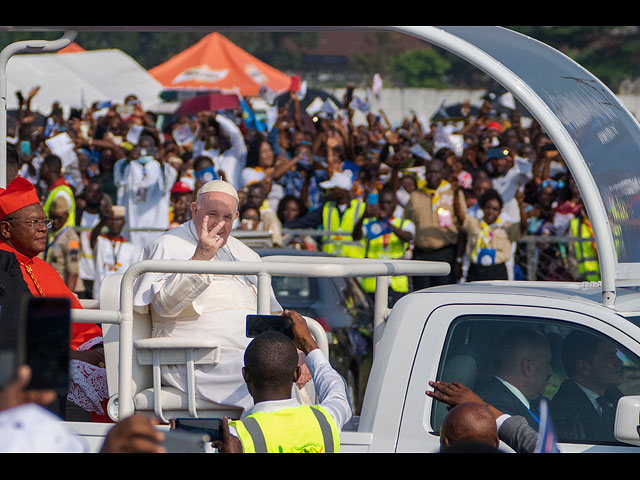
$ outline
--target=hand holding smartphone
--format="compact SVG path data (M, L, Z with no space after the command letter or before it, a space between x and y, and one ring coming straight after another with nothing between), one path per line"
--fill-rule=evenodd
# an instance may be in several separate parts
M246 320L246 337L253 338L266 331L278 331L286 335L293 340L297 347L307 354L312 350L319 347L309 330L306 322L300 314L292 310L285 310L282 315L247 315Z
M222 418L194 418L186 417L184 418L177 418L173 420L173 429L199 433L208 435L210 437L210 441L222 440Z
M284 334L293 340L293 334L292 323L290 319L282 315L247 315L246 320L246 336L250 338L254 338L266 331L276 331Z

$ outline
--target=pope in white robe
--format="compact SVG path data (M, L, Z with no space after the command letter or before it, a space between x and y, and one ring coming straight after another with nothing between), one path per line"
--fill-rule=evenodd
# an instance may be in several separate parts
M150 311L152 319L152 336L157 337L196 337L211 336L220 340L221 348L220 363L214 366L197 365L195 375L196 395L222 405L249 409L253 402L242 376L244 350L251 340L245 336L246 315L257 312L257 276L180 273L147 273L138 278L134 286L134 307L139 311ZM230 234L233 222L238 216L238 197L234 188L227 182L216 180L204 185L199 191L196 201L191 204L193 219L164 233L144 249L141 260L155 259L226 261L261 261L259 255ZM186 392L186 369L182 366L163 367L163 382ZM271 290L271 313L278 314L283 310Z

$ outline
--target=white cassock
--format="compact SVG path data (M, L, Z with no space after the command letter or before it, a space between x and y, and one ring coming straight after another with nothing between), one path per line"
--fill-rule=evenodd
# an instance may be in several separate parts
M207 336L219 339L221 347L220 363L214 366L208 365L196 366L195 377L196 395L217 403L247 409L254 405L242 376L244 351L251 340L245 336L246 315L257 313L257 276L178 273L145 273L134 284L134 309L144 312L151 310L153 337L181 337L200 338ZM189 221L161 235L144 249L141 260L159 259L188 260L193 256L197 243L197 235L193 221ZM236 238L229 236L227 242L211 261L261 261L259 255ZM163 367L163 382L186 392L186 369L181 366ZM271 289L271 313L279 313L283 310Z
M94 263L94 270L93 299L99 299L100 289L105 276L118 273L124 273L132 265L138 261L142 250L132 243L123 239L111 239L104 235L100 235L97 239L93 253Z

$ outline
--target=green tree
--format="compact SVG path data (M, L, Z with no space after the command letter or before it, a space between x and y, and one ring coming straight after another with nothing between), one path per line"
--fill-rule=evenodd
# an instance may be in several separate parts
M440 89L447 88L446 76L451 67L451 63L440 55L434 49L415 49L401 54L394 63L394 70L405 87L420 88L433 88Z

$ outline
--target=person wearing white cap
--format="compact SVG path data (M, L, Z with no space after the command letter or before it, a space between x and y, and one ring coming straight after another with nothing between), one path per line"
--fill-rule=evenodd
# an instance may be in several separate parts
M326 191L326 200L322 208L312 210L302 217L290 221L283 224L283 228L294 229L316 228L321 226L323 230L334 232L347 232L344 234L334 235L322 237L322 251L338 255L359 258L364 258L364 250L361 243L353 241L352 234L354 226L364 213L367 204L361 200L352 198L352 191L353 183L351 170L334 172L330 179L318 185Z
M241 375L244 351L250 340L245 334L246 314L257 312L257 276L178 273L147 273L138 278L134 286L134 307L139 311L152 313L153 336L192 337L212 336L219 339L222 347L220 362L216 366L197 365L195 375L196 395L212 402L245 410L251 407L253 402ZM261 261L259 255L239 240L229 235L233 224L238 216L238 193L231 184L222 180L213 180L200 188L195 201L190 204L192 219L164 233L144 249L141 260L154 259L221 261ZM163 367L163 381L186 392L186 368L179 366ZM281 313L282 308L271 290L271 313Z
M353 241L352 232L354 227L357 222L364 214L366 203L359 199L352 198L352 191L353 183L351 171L335 172L328 181L320 183L320 187L328 191L328 200L324 205L322 209L323 229L327 231L349 232L345 234L331 235L322 239L322 251L332 253L341 256L364 258L364 252L361 243Z

